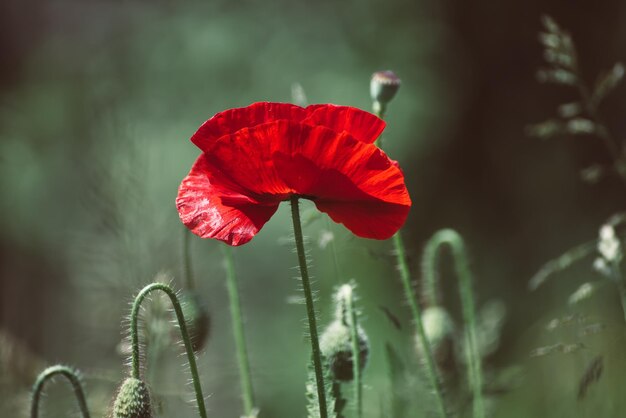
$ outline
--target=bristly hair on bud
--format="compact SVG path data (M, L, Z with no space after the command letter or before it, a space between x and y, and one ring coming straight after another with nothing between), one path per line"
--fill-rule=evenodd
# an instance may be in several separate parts
M152 418L152 413L149 392L147 385L140 379L129 377L122 384L119 389L113 405L113 411L112 418Z
M320 338L320 348L322 352L327 359L334 377L337 380L345 382L352 381L354 377L353 364L353 360L350 328L340 320L335 320L327 326ZM358 330L359 366L362 371L369 355L369 344L367 336L362 328L359 325Z
M328 325L322 334L320 340L320 349L328 361L331 370L336 380L345 382L352 381L354 377L353 346L351 325L356 326L356 346L358 353L358 365L359 371L363 370L369 354L369 343L366 333L358 323L358 315L353 306L354 288L352 284L346 284L339 287L334 297L336 305L335 320Z
M341 414L345 403L341 397L335 399L335 389L326 359L322 355L322 360L324 379L324 389L327 405L334 405L334 408L329 408L326 416L329 418L344 418ZM320 408L319 398L317 388L316 377L313 362L310 362L308 368L308 377L306 383L307 413L307 418L321 418L322 416Z
M395 96L400 86L401 82L400 78L392 71L388 70L384 71L380 71L373 73L370 84L370 92L373 103L375 113L383 116L387 105Z

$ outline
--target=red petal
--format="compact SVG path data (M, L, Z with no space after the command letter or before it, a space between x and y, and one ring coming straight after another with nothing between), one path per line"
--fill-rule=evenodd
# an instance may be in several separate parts
M356 235L361 237L384 240L389 238L403 226L408 215L410 206L378 201L364 202L317 201L315 203L320 211L328 214L332 220L343 225Z
M379 149L373 145L360 142L346 133L338 134L322 126L314 127L285 122L276 122L276 126L284 140L274 154L274 163L277 171L285 183L296 193L310 198L315 201L319 209L329 214L333 220L340 222L357 235L368 238L383 239L390 237L400 228L406 219L411 203L401 170ZM354 216L350 216L350 211L354 211Z
M253 196L256 200L273 202L287 199L293 191L276 172L273 159L273 155L278 146L285 141L285 129L280 128L286 121L271 122L248 129L244 128L233 134L225 136L216 141L206 154L207 162L212 166L211 173L218 173L221 179L227 179L231 182L231 186L244 191L245 195ZM223 182L227 180L219 180Z
M219 182L219 173L212 172L213 168L208 162L204 153L196 161L187 177L183 181L180 186L176 203L180 218L185 225L195 234L203 238L215 238L235 247L249 242L277 210L279 202L260 202L249 196L237 191L237 187L227 182Z
M331 105L333 104L310 105L305 109L309 115L303 122L312 126L325 126L338 133L345 131L358 140L367 143L373 143L380 135L383 131L386 125L383 120L372 114L354 107Z
M300 121L306 117L306 111L302 108L293 104L281 103L259 102L246 107L231 109L218 113L203 124L191 138L191 141L203 151L207 151L217 139L225 135L232 134L246 127L250 128L267 122L284 119L289 120Z

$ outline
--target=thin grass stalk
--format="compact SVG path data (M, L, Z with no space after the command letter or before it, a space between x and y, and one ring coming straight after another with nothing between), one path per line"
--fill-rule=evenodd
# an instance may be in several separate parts
M295 241L299 264L306 306L312 352L319 404L320 418L328 418L328 412L325 389L321 351L319 345L319 341L314 303L304 247L304 241L299 210L299 196L292 196L290 201Z
M31 404L31 418L38 418L39 414L39 408L41 393L46 382L57 375L62 375L70 382L80 410L82 418L90 418L85 396L78 374L72 368L61 365L56 365L47 368L39 374L33 386Z
M169 297L174 309L185 348L189 365L196 397L197 406L201 418L207 418L207 414L194 352L192 346L187 329L186 323L180 303L175 293L168 285L161 283L152 283L143 288L136 297L133 304L130 319L130 327L132 350L131 367L132 377L136 379L140 379L140 368L139 361L140 357L139 348L138 317L141 304L148 294L158 290L162 291Z
M227 282L227 286L232 324L232 329L236 347L238 365L240 374L241 386L241 392L243 403L245 416L252 416L254 409L254 399L249 360L246 343L241 311L241 307L232 254L232 249L223 245L222 250L224 258Z

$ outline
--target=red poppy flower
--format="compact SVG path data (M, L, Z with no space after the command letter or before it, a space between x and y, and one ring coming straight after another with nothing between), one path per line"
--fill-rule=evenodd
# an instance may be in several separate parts
M251 240L276 211L280 203L294 195L312 200L320 211L327 213L335 222L341 223L358 236L369 238L384 239L391 237L405 222L411 203L401 169L373 144L385 127L385 123L374 115L352 107L329 105L314 105L304 108L289 104L275 103L256 103L247 107L229 110L219 113L204 123L190 139L203 151L180 186L176 203L181 221L197 235L204 238L215 238L235 247Z

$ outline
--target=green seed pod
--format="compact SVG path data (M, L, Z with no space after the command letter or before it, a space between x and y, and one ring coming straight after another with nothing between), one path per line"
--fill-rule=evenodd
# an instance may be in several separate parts
M386 71L380 71L373 73L370 84L370 93L376 112L385 108L388 103L394 98L400 86L401 81L394 72L388 70Z
M211 328L211 319L203 299L199 294L194 291L183 291L180 297L181 304L187 329L194 352L197 352L203 349L209 337Z
M354 372L353 368L351 336L350 328L344 324L342 320L335 320L325 329L320 338L320 349L327 360L335 379L345 382L350 381L354 378ZM369 351L369 345L367 336L360 326L357 329L358 336L359 358L359 366L362 371L367 361Z
M149 390L144 382L136 378L128 377L122 384L115 399L113 407L113 418L151 418L152 414L150 402Z

